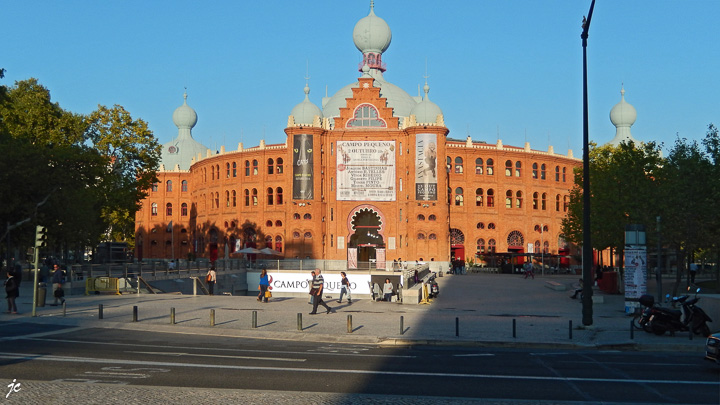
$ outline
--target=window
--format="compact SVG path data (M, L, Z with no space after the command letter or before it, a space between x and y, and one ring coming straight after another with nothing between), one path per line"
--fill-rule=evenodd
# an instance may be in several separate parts
M281 158L277 158L276 163L276 169L277 174L282 174L283 172L283 159Z
M230 197L230 192L227 190L225 191L226 207L230 207L230 202L231 204Z
M538 202L539 194L538 192L534 192L533 195L533 209L536 210L538 209Z
M563 167L562 170L562 182L566 182L566 167Z
M255 158L253 161L253 175L258 175L258 162Z
M273 224L272 220L267 220L266 223L266 227L272 227L273 225Z
M307 239L311 239L312 237L312 236L311 232L305 232L304 234L304 238Z
M277 187L279 188L276 188L276 201L277 205L282 205L283 203L283 190L281 187Z
M252 191L252 202L253 206L257 206L258 204L258 193L257 189L253 188Z
M333 191L334 189L334 179L332 176L330 179L330 191Z
M543 193L542 196L541 204L541 208L542 210L546 210L546 207L547 193Z
M232 162L232 177L237 177L237 164L236 162Z
M278 227L282 227L282 222L281 220L277 220L276 222L275 220L275 226Z
M508 246L519 246L524 247L524 238L522 234L518 231L513 231L508 235L507 242Z
M496 251L496 243L494 239L490 239L488 242L488 253L495 253Z
M497 229L496 228L496 227L495 223L489 223L488 225L488 229L491 230Z
M546 179L546 164L542 164L541 167L540 177L543 181L544 180Z
M334 208L331 208L330 211L330 221L333 221L334 219Z
M487 192L487 207L491 208L494 207L494 190L492 189L488 189Z
M298 220L301 218L299 213L294 213L293 215L293 219Z
M187 180L183 180L181 183L181 191L183 192L187 192L188 190L188 182Z
M294 231L293 234L293 238L298 239L296 238L300 238L300 233L296 231Z
M429 222L430 221L436 221L436 215L432 214L428 217Z
M158 183L153 183L152 186L151 190L154 192L157 192L158 190Z
M418 221L425 221L425 216L423 214L419 214L417 217Z
M237 197L236 192L235 190L232 190L232 207L236 207L236 201Z
M282 252L282 237L278 235L278 236L275 237L275 247L274 249L278 252Z
M219 192L216 192L215 195L215 199L214 204L215 202L215 208L219 208Z
M437 235L433 233L431 233L430 235L429 233L428 239L431 240L435 240L437 239Z
M215 170L214 166L211 165L211 180L214 180L215 178Z
M555 168L555 181L558 182L560 181L560 168L561 167L557 166Z
M455 205L458 206L463 206L464 204L464 202L463 189L459 187L455 190L456 197L455 195Z
M483 206L483 196L484 192L482 188L477 188L476 191L476 206L481 207Z
M346 126L348 128L370 127L381 128L386 128L387 126L386 122L379 118L378 112L376 108L369 104L361 104L355 109L354 118L347 121Z
M560 196L558 193L555 198L555 208L558 213L560 210Z
M250 163L247 159L245 162L245 176L249 176L250 174Z
M479 224L478 222L476 226L477 228L478 229L484 229L485 227L484 223L483 222L479 222Z
M272 248L273 242L273 238L271 235L267 235L265 239L265 244L267 248Z
M475 169L475 173L478 175L482 175L483 173L483 159L481 158L477 158L475 161L476 166Z
M168 216L172 216L172 203L167 203L166 206L166 215Z
M268 175L272 175L274 172L274 160L271 158L269 158L268 161L268 165L267 169L268 171Z
M181 216L188 216L188 207L187 203L182 203L181 206Z
M493 159L487 159L486 164L486 174L489 175L493 175L494 173L494 164Z
M516 208L521 209L522 207L522 193L521 191L517 191L516 194Z
M519 161L518 160L515 164L515 176L517 177L521 177L521 169L522 163Z
M169 179L166 183L166 192L172 192L172 181L170 180Z
M549 251L549 240L548 242L547 240L543 242L543 253L547 254Z
M511 160L507 160L505 163L505 173L506 177L511 177L512 175L512 162Z
M513 207L512 202L513 193L511 190L507 190L506 193L505 207L508 209L510 209Z
M273 189L272 188L268 188L267 191L267 204L269 205L273 205L274 201Z
M306 213L305 215L304 213L303 219L306 220L311 220L312 218L311 214L310 213Z
M151 208L151 216L157 216L158 214L158 207L157 203L152 203Z
M455 173L463 173L463 161L462 157L456 157L455 160Z
M226 163L226 178L230 178L231 174L230 167L230 163L228 163L230 162Z
M567 196L563 196L563 211L566 212L568 211L569 203L569 197Z
M537 163L533 163L532 166L532 177L533 179L537 179L538 177L538 165Z
M245 206L249 206L250 204L250 198L249 191L250 190L246 189L244 191L244 204Z
M537 240L534 243L534 251L536 252L540 252L540 242L541 241Z
M425 234L423 233L418 233L417 238L419 240L425 240L426 238Z
M481 238L477 240L477 253L485 254L485 240Z

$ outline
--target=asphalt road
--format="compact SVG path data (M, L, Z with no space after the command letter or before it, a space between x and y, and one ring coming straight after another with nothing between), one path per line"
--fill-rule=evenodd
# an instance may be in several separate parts
M554 401L718 404L720 400L720 369L696 354L676 353L469 348L426 346L403 348L388 348L376 346L264 340L181 333L165 333L94 328L67 328L29 323L6 323L0 331L0 386L6 387L14 378L17 382L28 380L62 383L88 383L144 386L216 388L342 393L359 393L421 397L440 397Z

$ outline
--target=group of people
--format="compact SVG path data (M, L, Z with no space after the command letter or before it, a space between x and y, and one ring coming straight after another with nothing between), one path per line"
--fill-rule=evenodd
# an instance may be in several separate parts
M6 271L6 278L4 284L8 306L7 314L19 314L16 301L19 296L19 289L22 279L22 268L20 264L15 264L15 266L9 267ZM57 306L59 301L63 305L65 302L63 286L65 282L65 271L57 264L53 264L54 271L51 279L53 286L54 304L51 305Z

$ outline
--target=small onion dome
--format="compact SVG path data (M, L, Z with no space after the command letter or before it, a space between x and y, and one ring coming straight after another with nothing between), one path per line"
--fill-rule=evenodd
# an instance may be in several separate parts
M173 116L173 121L175 125L179 128L187 128L191 129L196 125L197 121L197 115L194 109L193 109L187 105L187 92L184 95L184 101L183 105L179 107L174 111Z
M390 44L392 36L391 31L385 20L375 15L373 2L372 1L369 15L358 21L353 30L353 40L356 47L364 54L368 52L379 53L386 51Z
M429 87L426 82L423 88L425 95L422 101L417 104L411 111L411 115L415 115L417 124L423 124L436 123L438 115L442 115L442 111L434 102L430 101L428 95L429 91Z
M310 90L307 84L304 88L305 95L305 99L300 103L295 106L292 110L290 115L294 117L295 124L312 125L314 120L315 116L323 117L322 110L309 100L309 94Z
M625 91L623 87L621 90L621 101L612 108L610 112L610 119L613 125L617 127L629 127L633 125L637 117L637 113L634 107L630 104L625 101L624 97Z

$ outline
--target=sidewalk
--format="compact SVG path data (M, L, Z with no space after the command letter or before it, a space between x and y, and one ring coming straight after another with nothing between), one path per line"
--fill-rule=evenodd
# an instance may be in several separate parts
M603 297L604 303L593 303L592 326L582 327L582 301L569 299L578 276L537 276L533 279L524 279L518 275L494 274L470 274L466 275L446 275L437 279L440 287L440 296L429 304L405 305L360 299L353 300L352 305L336 303L334 299L325 299L334 310L331 314L308 315L311 309L307 297L274 297L266 304L257 301L254 296L201 296L166 294L143 294L67 296L65 317L61 306L48 306L37 308L37 317L31 317L32 283L23 282L18 300L19 315L6 314L2 303L0 321L47 323L87 328L107 328L232 336L246 338L340 342L357 344L408 345L422 344L471 346L581 348L703 352L705 339L695 335L691 341L687 332L657 336L636 329L631 339L631 317L624 314L624 297L620 295L607 295L595 289L595 294ZM546 281L553 281L567 286L566 292L546 288ZM133 322L133 306L138 307L138 322ZM171 308L175 308L175 324L170 323ZM302 314L302 331L298 331L298 314ZM352 333L348 333L348 316L352 316ZM257 312L257 328L252 328L253 314ZM211 309L215 314L215 327L210 324ZM103 319L99 319L99 304L103 305ZM54 302L49 290L47 304Z

